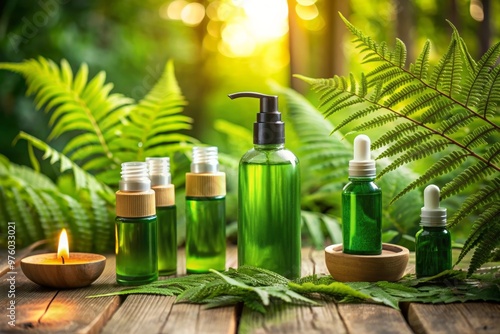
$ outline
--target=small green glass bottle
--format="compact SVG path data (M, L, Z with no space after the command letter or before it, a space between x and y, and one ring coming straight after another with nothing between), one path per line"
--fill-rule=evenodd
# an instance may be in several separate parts
M225 200L226 190L225 173L218 171L218 160L217 147L193 147L193 157L190 173L186 173L186 267L187 273L205 273L212 269L220 271L225 270L226 255L225 210Z
M434 185L428 185L424 191L424 206L421 210L421 223L422 229L416 233L416 273L417 277L425 277L437 275L441 272L452 268L451 236L449 232L446 228L446 220L447 216L446 209L439 206L440 189Z
M151 182L151 188L155 191L156 209L158 224L158 267L159 275L163 276L176 274L177 268L177 222L175 200L175 186L171 184L170 165L170 159L166 157L157 158L149 157L145 159L148 164L149 176Z
M251 92L243 92L229 95L230 98L249 97L260 99L260 111L257 115L257 120L254 124L254 148L250 149L240 160L238 181L238 266L248 265L271 270L290 279L300 278L301 270L301 233L300 170L298 158L290 151L285 148L284 124L281 120L281 114L278 110L278 97L274 96Z
M150 188L150 181L148 177L147 166L145 162L128 162L122 164L121 178L119 189L116 193L116 216L115 223L116 281L122 285L135 285L146 284L158 280L157 234L157 220L155 206L155 193Z
M343 188L342 195L342 220L343 242L343 252L348 254L363 255L376 255L381 254L382 250L381 232L382 202L382 193L380 188L373 182L376 174L375 161L370 158L370 140L368 136L364 135L358 135L354 141L354 159L349 162L349 183Z

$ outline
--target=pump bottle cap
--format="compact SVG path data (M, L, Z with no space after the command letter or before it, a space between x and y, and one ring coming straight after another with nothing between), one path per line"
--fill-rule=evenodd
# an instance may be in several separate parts
M446 225L446 221L447 215L446 208L440 207L440 189L435 185L430 185L425 188L424 193L424 206L421 210L421 225L430 227L434 226L437 227Z
M376 175L376 171L375 162L371 157L370 146L371 142L369 137L365 135L358 135L354 141L354 159L349 161L349 177L372 177Z
M284 123L281 119L281 114L278 109L278 96L273 95L269 95L253 92L240 92L227 95L232 99L243 97L260 98L260 110L257 114L257 119L254 124L253 143L261 145L268 144L283 144L285 140Z

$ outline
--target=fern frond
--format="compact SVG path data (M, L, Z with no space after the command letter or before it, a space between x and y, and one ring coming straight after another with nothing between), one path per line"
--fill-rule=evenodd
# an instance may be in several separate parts
M464 104L467 106L476 106L479 102L484 92L485 87L487 87L488 83L491 79L490 72L494 67L500 56L500 42L499 42L489 48L485 54L481 58L473 69L473 73L467 76L464 85L464 92L466 92Z
M406 123L399 124L392 130L390 130L385 133L378 139L372 143L372 150L378 149L393 142L397 141L402 138L417 131L418 125L414 123L404 122Z
M377 160L388 157L391 157L402 152L406 151L411 148L418 147L422 143L430 139L433 135L431 132L421 131L420 130L414 133L410 133L397 141L397 144L387 147L382 153L377 156Z
M470 265L468 269L468 276L472 275L480 266L488 261L491 257L493 252L500 244L500 208L497 207L496 214L492 218L490 222L488 230L483 235L483 237L475 250L473 255L471 259Z
M426 79L428 74L429 62L430 46L430 42L428 39L425 43L423 48L414 66L410 67L410 72L414 74L416 78L422 79Z
M495 169L481 160L479 160L473 165L469 167L464 170L451 181L442 188L441 195L442 198L446 198L455 194L477 181L485 178L495 172ZM500 160L500 143L497 142L490 147L486 153L486 158L490 163L494 164Z
M429 84L436 89L440 89L449 96L451 97L452 93L459 94L462 71L462 63L460 51L457 40L455 33L448 47L448 49L432 72L432 75L429 81Z
M389 165L381 171L377 177L379 178L387 173L396 169L401 166L410 162L422 159L438 152L440 152L450 145L450 143L443 139L437 139L435 140L427 141L416 148L412 148L404 153Z
M442 121L441 124L437 130L440 133L449 135L454 133L471 123L473 120L472 115L465 112L458 111L450 118Z
M102 192L113 193L113 191L105 185L96 180L93 176L82 169L68 158L68 157L57 151L42 141L24 132L20 132L16 139L16 141L20 139L26 140L31 145L45 152L43 158L44 159L50 159L50 164L60 163L60 167L59 169L60 173L70 170L73 172L75 180L75 184L77 188L87 188Z
M403 196L410 191L428 183L429 181L452 171L456 169L464 163L468 155L458 151L454 151L449 154L443 157L432 165L426 172L417 179L411 183L401 191L392 199L391 204L399 199Z
M483 98L478 102L478 110L479 114L486 118L490 118L494 116L498 113L498 108L500 105L500 66L497 66L491 71L490 76L491 78L484 88L483 94Z
M134 157L133 161L142 161L160 146L164 156L173 155L178 149L177 143L182 142L193 143L197 142L194 138L184 135L179 134L178 132L191 129L192 118L181 114L186 103L175 77L173 62L169 61L166 65L162 74L158 81L148 94L136 105L132 107L129 114L130 120L123 128L120 134L112 139L110 145L121 149L116 154L120 156ZM130 143L130 145L123 146L122 142ZM185 149L190 149L187 145Z
M486 140L489 136L490 135L496 131L496 129L488 125L482 125L475 129L463 139L463 143L465 147L471 148L471 149L479 146L487 144Z
M26 79L28 86L27 95L34 95L35 102L37 109L44 109L48 113L53 111L49 122L52 127L52 131L49 135L49 140L69 132L78 131L86 135L86 141L80 141L81 146L92 145L99 142L100 152L94 152L89 156L84 156L82 160L86 160L95 157L95 153L99 156L107 158L107 162L99 167L108 168L110 164L120 164L108 147L109 142L116 134L109 129L119 126L127 114L127 105L133 101L119 94L109 94L112 88L112 84L105 84L105 75L102 71L87 83L88 69L86 65L82 65L74 79L69 65L66 60L62 60L60 68L54 63L40 56L38 60L30 60L17 64L4 63L0 64L0 69L8 69L22 74ZM72 159L72 153L69 149L66 153ZM93 140L88 140L91 135Z
M491 180L491 183L486 185L475 193L469 196L464 202L457 212L453 215L448 224L448 227L451 228L455 226L461 222L465 217L473 213L474 208L478 208L485 207L490 203L494 203L500 201L500 176Z
M367 107L366 107L355 112L348 117L337 125L332 131L332 133L336 132L341 129L348 124L355 120L357 120L367 116L381 109L381 107L377 105L371 105Z

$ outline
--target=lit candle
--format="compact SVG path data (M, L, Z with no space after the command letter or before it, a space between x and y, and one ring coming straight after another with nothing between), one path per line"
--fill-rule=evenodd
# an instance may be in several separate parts
M56 288L74 288L88 286L99 277L104 269L106 261L105 257L101 255L88 253L71 253L70 257L68 238L64 228L60 235L57 253L49 253L30 256L21 260L21 267L25 275L34 282L40 285Z

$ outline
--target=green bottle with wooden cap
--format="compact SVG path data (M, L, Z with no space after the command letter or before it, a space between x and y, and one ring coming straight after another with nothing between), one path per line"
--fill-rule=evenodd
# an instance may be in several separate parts
M177 223L175 199L175 186L171 184L170 161L169 157L149 157L145 159L148 164L149 177L151 181L151 187L155 192L156 211L158 224L158 270L160 276L171 275L176 274L177 268Z
M121 179L119 183L119 189L116 193L115 241L116 263L116 281L122 285L137 285L150 283L157 280L158 276L157 221L155 202L155 193L151 188L148 176L147 164L143 162L127 162L121 164Z
M193 147L193 155L190 172L186 174L186 267L187 273L205 273L212 269L219 271L225 271L226 254L225 211L226 181L225 173L219 171L217 147Z

